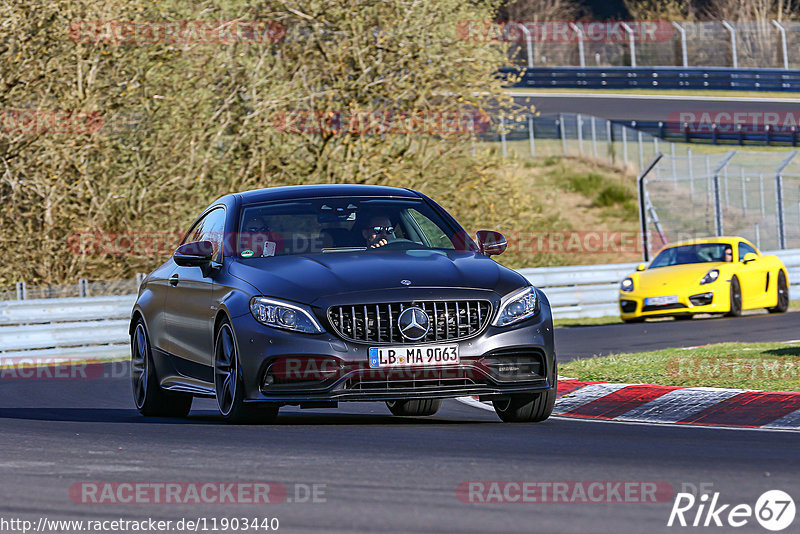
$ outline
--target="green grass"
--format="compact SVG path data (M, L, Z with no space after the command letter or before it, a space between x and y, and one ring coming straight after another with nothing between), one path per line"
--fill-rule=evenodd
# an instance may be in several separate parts
M800 342L788 343L722 343L687 349L677 348L642 353L620 354L573 361L561 364L559 374L577 379L629 383L643 383L678 386L698 386L779 391L800 391Z
M557 319L554 319L553 323L556 328L562 327L583 326L590 326L614 324L622 323L622 322L619 316L603 316L605 317L589 318Z

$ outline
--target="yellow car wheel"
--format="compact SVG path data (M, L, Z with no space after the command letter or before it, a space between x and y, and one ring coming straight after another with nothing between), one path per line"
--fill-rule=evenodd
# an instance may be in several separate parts
M740 284L737 277L733 276L730 283L730 310L726 315L730 317L736 317L741 316L742 310L742 297Z
M777 305L767 309L771 313L783 313L787 311L789 306L789 292L786 277L783 271L779 271L778 280L776 285L777 297Z

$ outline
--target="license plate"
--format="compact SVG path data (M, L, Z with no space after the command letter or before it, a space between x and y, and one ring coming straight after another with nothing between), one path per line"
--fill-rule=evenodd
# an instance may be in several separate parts
M645 298L644 302L645 306L658 306L671 304L680 302L677 295L671 295L669 296L665 296L651 297Z
M372 347L369 351L369 364L372 368L419 366L438 366L459 364L458 345L418 345L416 346L400 346Z

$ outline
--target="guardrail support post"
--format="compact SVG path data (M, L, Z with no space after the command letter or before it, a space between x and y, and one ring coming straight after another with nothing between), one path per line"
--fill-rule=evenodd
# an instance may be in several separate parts
M688 67L688 61L687 46L686 33L684 28L676 22L673 21L672 24L674 28L678 30L681 36L682 63L684 68Z
M783 59L784 69L789 69L787 40L786 31L784 27L776 20L771 20L772 24L777 27L781 34L781 39L782 55Z
M637 182L639 197L639 212L643 258L645 262L649 261L649 244L647 234L646 190L645 178L661 159L664 155L659 152L654 157L646 169L641 172L637 178Z
M735 37L736 33L735 29L731 24L726 21L721 21L722 25L728 30L731 36L732 63L734 68L738 68L738 60L736 43L736 39Z
M79 279L78 284L79 293L79 297L84 298L88 297L89 295L88 280L86 279Z
M775 173L776 183L776 200L778 240L779 249L786 249L785 220L783 192L783 185L782 172L789 164L793 158L797 155L798 151L792 151L782 162L776 169Z
M584 36L582 29L574 23L570 22L569 24L571 28L576 34L578 38L578 42L579 56L580 67L585 68L586 64L585 63Z
M26 300L27 297L26 286L25 282L17 282L16 285L16 294L17 300Z

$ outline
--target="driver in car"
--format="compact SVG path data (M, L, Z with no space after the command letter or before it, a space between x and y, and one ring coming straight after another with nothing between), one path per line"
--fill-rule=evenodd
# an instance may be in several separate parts
M367 224L362 230L362 235L366 242L367 248L376 248L384 246L390 241L394 239L394 226L388 217L380 215L376 215L369 218Z

